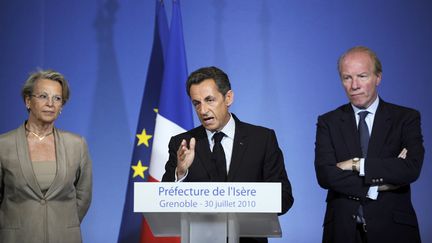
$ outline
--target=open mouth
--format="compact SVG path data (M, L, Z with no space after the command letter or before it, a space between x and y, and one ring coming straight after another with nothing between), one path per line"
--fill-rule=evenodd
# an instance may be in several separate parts
M203 123L207 125L212 123L214 119L214 117L205 117L201 120L203 120Z

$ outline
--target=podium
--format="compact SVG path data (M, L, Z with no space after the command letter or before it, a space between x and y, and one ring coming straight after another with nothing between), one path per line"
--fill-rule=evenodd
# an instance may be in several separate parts
M281 237L282 233L277 215L281 210L281 183L172 183L147 183L134 183L134 212L142 212L155 236L181 236L181 243L227 243L239 243L239 237Z

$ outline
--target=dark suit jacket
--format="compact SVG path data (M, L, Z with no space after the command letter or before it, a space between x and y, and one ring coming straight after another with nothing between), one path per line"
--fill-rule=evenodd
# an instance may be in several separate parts
M420 114L415 110L380 101L375 117L368 148L368 156L365 160L365 177L360 177L356 172L340 170L335 163L362 156L358 132L353 110L351 105L347 104L323 115L318 118L315 153L315 166L317 178L320 186L328 190L327 199L327 208L324 221L324 229L323 242L342 243L354 242L356 226L355 215L361 202L362 203L367 226L367 234L368 242L411 242L420 242L419 230L415 212L411 202L410 184L418 178L422 165L424 154L423 141L420 124ZM366 197L369 186L388 184L400 186L397 190L379 192L378 200L371 200ZM403 147L408 150L406 159L397 158Z
M23 242L42 243L47 242L60 243L76 243L81 241L80 223L83 219L90 205L92 188L92 173L91 162L85 140L81 137L71 133L54 129L55 144L56 150L57 170L55 178L47 192L43 194L35 177L29 154L24 125L0 136L0 242Z
M277 141L276 136L273 130L241 122L234 114L235 124L235 134L231 162L227 179L228 182L282 182L282 214L286 213L292 205L294 200L292 196L291 186L286 173L282 152L279 147ZM194 161L189 169L185 181L192 182L204 182L213 181L214 164L211 161L211 153L207 135L202 125L187 132L178 135L171 138L169 145L169 159L165 167L165 173L161 181L175 181L175 170L177 163L177 157L176 153L183 139L190 140L193 136L196 140L195 155Z

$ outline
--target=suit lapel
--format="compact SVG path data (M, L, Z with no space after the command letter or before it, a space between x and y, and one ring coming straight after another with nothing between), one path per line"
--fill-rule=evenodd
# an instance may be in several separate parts
M384 147L385 140L391 128L391 116L386 107L386 103L383 101L381 99L375 115L374 122L368 148L368 157L376 157L381 153L380 149Z
M25 132L25 125L22 125L21 127L17 129L16 138L17 147L18 155L19 162L25 179L30 188L39 198L43 198L43 195L40 188L35 176L31 160L29 154L28 145Z
M51 185L45 195L47 198L53 195L53 193L59 189L61 189L61 187L64 183L66 176L67 163L66 150L64 143L65 142L63 137L61 133L56 129L54 129L55 146L56 154L56 164L57 166L56 171L56 175Z
M347 105L346 105L342 108L343 112L340 118L341 123L340 124L341 133L348 148L349 152L349 154L354 156L361 157L361 147L359 139L359 135L357 129L356 120L355 122L354 112L350 104L349 104Z
M247 136L247 132L243 126L242 122L233 114L232 114L234 118L235 122L235 133L234 137L232 154L230 166L227 179L228 181L232 181L234 177L236 172L243 161L243 157L247 147L248 143Z

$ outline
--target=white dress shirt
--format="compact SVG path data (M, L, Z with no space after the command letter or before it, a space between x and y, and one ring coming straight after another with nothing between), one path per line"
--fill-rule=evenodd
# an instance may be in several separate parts
M367 116L365 117L365 121L368 127L369 132L369 136L370 136L372 131L374 119L379 102L379 98L377 97L375 101L366 109L360 109L352 105L354 112L357 126L358 126L360 118L358 114L363 111L367 111L369 112ZM378 186L371 186L368 191L367 197L371 199L376 200L378 196ZM364 168L365 158L361 158L360 160L359 167L359 175L364 177L365 173Z
M235 119L234 121L232 114L227 124L219 131L216 131L218 132L222 132L226 135L222 138L221 143L225 154L227 173L228 173L232 155L233 146L235 131ZM210 150L213 151L214 144L213 137L213 136L216 132L212 132L208 130L206 130L207 135L210 147Z

